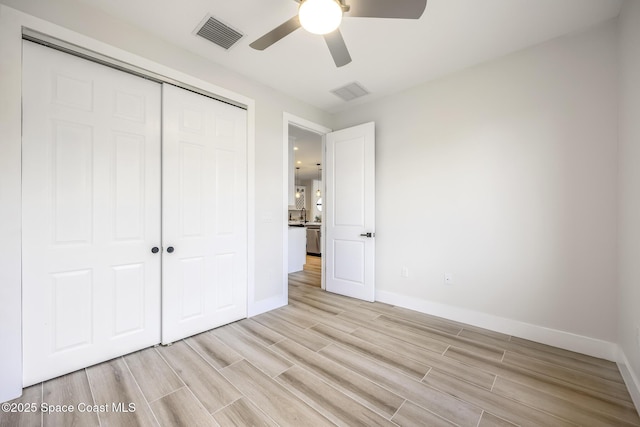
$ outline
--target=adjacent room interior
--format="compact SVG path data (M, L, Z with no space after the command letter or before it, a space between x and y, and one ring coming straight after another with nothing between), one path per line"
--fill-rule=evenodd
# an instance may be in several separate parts
M332 29L315 29L304 11L322 0L189 0L184 2L72 0L0 0L0 381L0 425L586 425L640 426L640 112L640 0L396 0L326 0L336 15Z

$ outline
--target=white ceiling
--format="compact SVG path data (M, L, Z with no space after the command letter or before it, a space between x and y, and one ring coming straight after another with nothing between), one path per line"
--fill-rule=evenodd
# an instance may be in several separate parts
M295 15L298 4L291 0L79 0L144 29L159 37L326 111L337 112L350 106L403 90L432 79L521 49L559 36L589 27L618 15L622 0L429 0L424 14L420 20L403 20L360 18L344 18L341 30L354 62L337 69L321 36L311 35L301 28L262 52L250 48L249 43ZM208 13L246 35L228 51L194 35L196 27ZM360 82L372 94L347 104L329 91L354 81Z

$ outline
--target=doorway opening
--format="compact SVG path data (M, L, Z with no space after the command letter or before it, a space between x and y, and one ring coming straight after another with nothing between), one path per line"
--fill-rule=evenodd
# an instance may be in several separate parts
M284 283L288 283L290 274L305 276L305 280L324 289L324 272L326 267L323 262L324 235L323 202L326 191L323 178L323 167L325 159L324 135L332 131L325 127L285 113L283 126L284 130L284 163L285 183L284 212L285 218Z

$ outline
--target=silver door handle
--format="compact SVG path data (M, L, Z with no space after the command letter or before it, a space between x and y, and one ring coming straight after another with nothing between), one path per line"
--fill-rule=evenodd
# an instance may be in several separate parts
M368 232L366 233L360 234L361 237L364 237L371 238L375 236L375 233Z

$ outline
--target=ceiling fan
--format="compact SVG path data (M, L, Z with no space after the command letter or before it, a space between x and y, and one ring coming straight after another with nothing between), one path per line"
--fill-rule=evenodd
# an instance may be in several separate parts
M409 19L420 19L426 7L427 0L293 0L299 3L298 14L250 44L251 47L257 50L264 50L291 33L301 27L314 34L323 35L332 57L337 67L341 67L351 62L351 57L339 28L343 16L348 17Z

